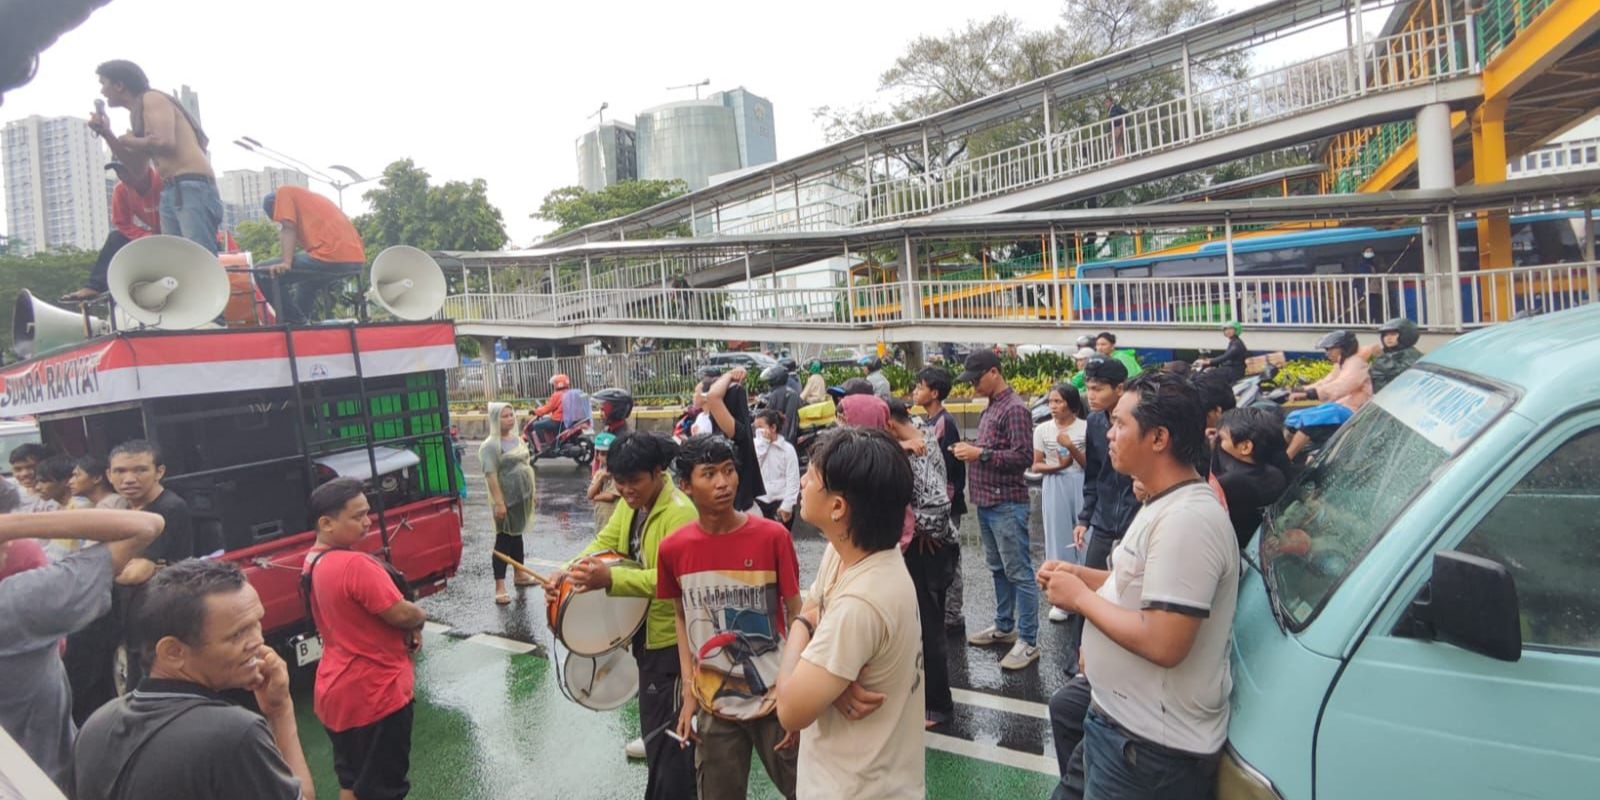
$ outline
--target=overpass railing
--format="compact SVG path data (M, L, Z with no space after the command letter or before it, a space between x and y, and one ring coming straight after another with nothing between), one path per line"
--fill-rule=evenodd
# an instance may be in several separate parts
M1461 21L1414 30L1362 43L1209 89L1192 91L1185 96L1108 119L1058 132L955 164L936 175L912 174L873 182L868 188L864 223L913 217L1102 168L1113 163L1166 150L1301 114L1371 93L1406 88L1475 72L1477 66L1458 56L1455 43L1472 34L1472 17Z
M1235 319L1254 327L1291 329L1374 328L1394 317L1408 317L1429 331L1459 331L1593 302L1600 297L1600 261L1451 274L1303 275L1175 278L1161 277L901 282L831 288L763 288L583 290L554 296L466 294L449 297L442 316L460 322L537 326L628 324L684 326L684 337L700 336L694 329L712 328L723 334L743 326L861 328L929 323L983 326L1032 325L1114 325L1120 327L1191 327L1216 325Z

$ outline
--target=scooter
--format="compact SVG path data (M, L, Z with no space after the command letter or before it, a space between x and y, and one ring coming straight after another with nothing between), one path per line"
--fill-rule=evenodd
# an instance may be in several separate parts
M586 420L559 432L555 439L541 447L537 441L530 422L523 436L533 450L529 463L535 463L542 458L571 458L580 466L587 466L594 460L593 421Z

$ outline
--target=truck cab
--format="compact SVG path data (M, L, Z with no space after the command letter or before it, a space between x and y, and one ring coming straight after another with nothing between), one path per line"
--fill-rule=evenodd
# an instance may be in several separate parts
M1230 739L1218 780L1220 798L1519 797L1565 798L1592 795L1600 779L1600 543L1600 306L1593 305L1481 330L1446 344L1396 380L1358 413L1272 509L1246 555L1233 637Z

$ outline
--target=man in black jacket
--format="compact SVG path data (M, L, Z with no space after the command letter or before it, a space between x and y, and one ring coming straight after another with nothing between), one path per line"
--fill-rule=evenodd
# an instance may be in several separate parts
M1085 364L1085 393L1092 413L1088 416L1085 449L1083 503L1074 532L1075 545L1084 552L1082 564L1095 569L1105 569L1110 553L1127 529L1139 506L1133 492L1132 479L1113 470L1108 453L1109 412L1119 400L1128 375L1124 363L1112 358L1097 355ZM1074 615L1069 623L1067 670L1076 673L1078 646L1081 640L1083 619Z
M1236 383L1244 377L1245 361L1248 356L1248 350L1241 338L1242 326L1236 321L1230 321L1223 326L1222 331L1228 343L1223 354L1213 358L1199 360L1199 366L1211 368L1214 372L1226 378L1229 384Z

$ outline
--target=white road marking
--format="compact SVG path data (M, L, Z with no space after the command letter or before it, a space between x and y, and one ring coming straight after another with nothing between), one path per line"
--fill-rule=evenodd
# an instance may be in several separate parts
M1051 775L1058 775L1058 767L1054 759L1043 756L988 744L983 744L932 732L925 732L925 743L928 748L966 757Z
M515 654L526 654L537 649L536 645L531 644L488 634L477 634L466 638L466 642L484 645Z
M951 688L953 700L964 705L975 706L1047 720L1049 719L1048 708L1045 704L1017 699L981 692L956 688Z

